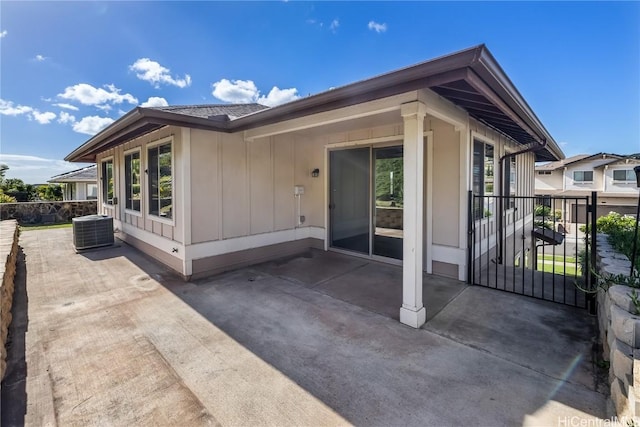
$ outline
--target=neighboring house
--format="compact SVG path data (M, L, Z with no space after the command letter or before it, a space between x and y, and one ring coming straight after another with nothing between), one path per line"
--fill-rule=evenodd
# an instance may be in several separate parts
M565 203L559 199L555 199L554 210L562 210L562 218L569 219L569 222L586 223L586 209L583 203L577 203L571 198L586 197L591 196L592 192L597 192L597 217L605 216L610 212L635 215L638 198L638 190L634 171L634 167L640 164L640 159L636 156L626 156L607 153L598 153L593 155L583 154L536 166L535 192L537 196L563 196L567 198Z
M99 212L112 216L120 238L159 260L186 278L194 278L314 248L346 252L403 266L403 304L400 310L400 321L417 328L426 321L422 297L422 271L466 280L467 276L468 222L473 220L482 232L476 243L484 248L495 244L497 211L495 203L476 210L469 218L468 193L534 195L534 161L557 161L565 156L484 45L442 57L271 108L255 104L135 108L68 155L66 161L96 162L99 168ZM532 225L532 208L506 206L507 222ZM502 188L493 182L502 170L505 177Z
M97 168L95 164L87 167L67 172L53 177L47 182L62 184L63 190L63 200L96 200L98 195L97 174Z

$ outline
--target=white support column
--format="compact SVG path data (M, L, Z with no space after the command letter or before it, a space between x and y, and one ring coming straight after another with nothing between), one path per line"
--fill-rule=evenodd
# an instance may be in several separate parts
M422 284L423 264L423 228L424 152L423 136L424 120L426 113L426 105L418 101L415 101L401 105L401 113L404 119L404 162L403 171L404 175L403 244L403 303L400 309L400 322L418 329L426 320L426 311L423 305Z

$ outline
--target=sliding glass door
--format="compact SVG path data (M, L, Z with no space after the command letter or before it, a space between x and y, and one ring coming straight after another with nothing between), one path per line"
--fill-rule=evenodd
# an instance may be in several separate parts
M370 147L345 150L330 151L330 238L332 247L344 249L366 254L370 254L370 219L371 215L370 208Z
M402 260L403 238L403 147L398 145L393 147L373 148L374 166L374 205L373 254L380 256Z
M403 146L379 148L369 147L330 151L329 155L330 167L330 247L343 249L367 255L374 255L402 260L403 216Z

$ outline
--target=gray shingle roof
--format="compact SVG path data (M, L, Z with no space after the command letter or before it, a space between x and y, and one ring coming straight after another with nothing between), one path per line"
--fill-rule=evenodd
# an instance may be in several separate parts
M611 153L605 153L601 152L592 155L586 154L580 154L557 161L546 163L541 165L537 165L535 168L536 171L542 171L546 170L551 171L559 169L570 164L580 162L580 161L597 157L608 158L610 159L609 163L614 162L618 160L623 158L624 156L619 155Z
M52 183L75 182L97 182L97 165L92 165L87 167L75 170L54 176L48 182Z
M196 117L205 118L224 118L225 115L231 120L259 111L269 108L270 107L255 103L249 104L223 104L201 105L174 106L158 107L153 107L150 109L164 111Z

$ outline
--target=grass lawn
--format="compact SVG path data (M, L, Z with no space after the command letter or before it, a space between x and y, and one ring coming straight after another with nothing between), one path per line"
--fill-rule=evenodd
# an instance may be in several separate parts
M72 223L60 223L56 224L51 224L45 225L41 224L31 225L20 225L21 232L22 231L42 230L45 229L53 229L70 228L72 227Z
M566 261L566 263L576 263L577 261L576 257L559 255L555 255L555 257L551 254L545 254L543 255L539 255L538 258L540 260L553 261L562 263Z
M544 272L564 275L571 276L581 276L581 267L574 262L571 262L567 259L566 263L556 258L555 262L550 259L539 259L537 263L537 269Z

